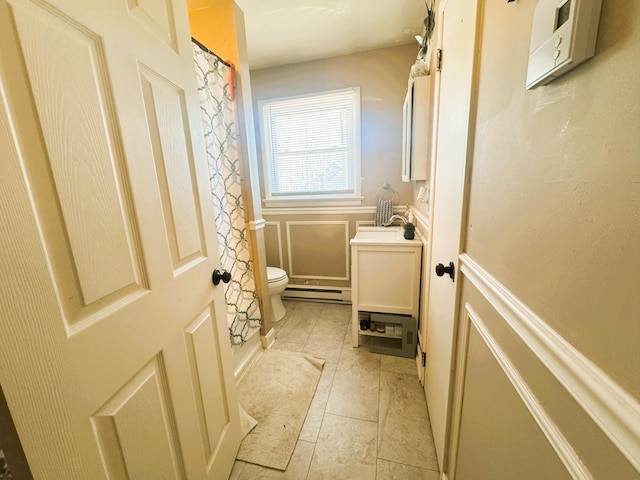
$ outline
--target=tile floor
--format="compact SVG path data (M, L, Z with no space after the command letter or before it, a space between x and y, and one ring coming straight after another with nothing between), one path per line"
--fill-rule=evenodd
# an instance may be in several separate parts
M277 337L274 348L308 353L326 359L325 365L312 403L287 470L282 472L239 461L235 463L229 480L438 480L439 476L429 419L423 391L417 377L415 361L411 359L370 353L365 345L355 349L351 345L351 305L289 301L285 303L288 315L275 325Z

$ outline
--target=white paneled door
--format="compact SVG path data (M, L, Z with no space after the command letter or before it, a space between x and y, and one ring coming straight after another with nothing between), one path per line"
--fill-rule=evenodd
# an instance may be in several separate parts
M426 361L425 389L436 449L441 468L446 461L447 425L449 418L452 364L459 278L458 271L458 257L462 249L461 237L464 214L464 200L469 134L469 128L478 4L477 0L441 0L437 26L439 33L438 48L442 48L442 68L437 78L439 87L437 129L437 149L435 163L434 198L428 309L428 326L426 342Z
M222 287L213 287L210 275L220 265L198 106L186 3L168 0L0 0L0 312L1 318L0 381L35 479L227 479L240 441L238 413Z

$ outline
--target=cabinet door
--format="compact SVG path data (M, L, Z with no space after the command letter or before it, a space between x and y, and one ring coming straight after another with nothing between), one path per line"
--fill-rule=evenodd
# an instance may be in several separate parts
M413 88L413 98L411 140L411 157L410 176L412 181L421 180L427 180L429 172L429 151L431 135L430 122L430 106L431 76L422 76L414 79Z
M421 249L413 247L389 250L381 246L358 247L354 260L357 264L357 278L354 287L359 310L375 312L405 314L417 317L420 274L420 261Z
M411 80L408 89L403 108L403 139L402 162L402 181L407 182L428 179L429 163L429 150L431 134L430 123L430 99L431 85L430 76L422 76Z

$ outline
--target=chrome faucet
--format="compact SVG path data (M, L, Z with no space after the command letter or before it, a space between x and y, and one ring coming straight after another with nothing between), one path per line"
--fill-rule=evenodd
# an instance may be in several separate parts
M391 216L386 224L383 224L384 227L388 227L391 226L394 220L401 220L405 225L410 222L403 216L401 215L395 214Z

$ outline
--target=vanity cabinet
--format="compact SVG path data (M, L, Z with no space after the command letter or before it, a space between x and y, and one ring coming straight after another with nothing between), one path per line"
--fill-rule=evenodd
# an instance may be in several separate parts
M417 320L419 311L420 282L422 249L422 240L418 234L414 240L406 240L402 238L402 229L400 228L396 237L384 230L378 238L374 233L362 236L359 231L351 242L352 256L352 342L354 347L359 347L359 335L368 335L402 339L404 334L400 326L404 323L400 319L396 322L386 319L384 323L392 326L383 333L360 329L360 319L372 314L388 314L405 315ZM380 318L392 319L386 315ZM374 227L366 233L374 232Z

